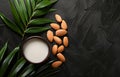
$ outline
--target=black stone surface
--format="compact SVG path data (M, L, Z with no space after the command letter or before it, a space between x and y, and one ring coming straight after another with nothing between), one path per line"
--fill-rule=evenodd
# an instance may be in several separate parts
M66 48L64 54L66 58L66 61L62 67L62 69L60 73L58 73L56 77L120 77L120 1L118 0L59 0L54 6L54 8L58 11L51 13L46 16L54 20L54 14L57 13L61 15L64 20L68 23L68 28L69 46L70 47ZM9 50L11 50L18 45L21 40L19 36L17 35L3 24L1 20L0 22L0 48L8 39L9 43ZM0 0L0 11L2 12L11 19L12 19L12 15L11 14L8 2L8 0Z

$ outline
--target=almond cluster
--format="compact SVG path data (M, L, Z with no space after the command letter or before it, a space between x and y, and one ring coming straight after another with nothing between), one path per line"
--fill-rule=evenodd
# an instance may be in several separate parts
M56 14L55 13L55 18L57 22L58 23L51 23L50 25L53 30L54 28L54 31L50 30L47 31L47 38L49 41L50 42L55 42L55 43L52 47L52 54L56 56L57 56L57 57L59 60L52 63L52 67L55 68L60 67L58 66L62 65L63 62L65 62L65 58L63 54L61 53L64 51L65 47L68 47L68 41L69 43L68 38L66 35L67 35L67 31L68 27L66 21L62 19L60 15Z

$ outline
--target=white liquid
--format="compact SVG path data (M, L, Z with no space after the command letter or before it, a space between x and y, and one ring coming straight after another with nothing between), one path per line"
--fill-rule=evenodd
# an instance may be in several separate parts
M42 40L35 38L33 39L32 39L26 42L23 47L23 53L27 60L33 63L39 63L43 61L48 55L49 49L47 44Z

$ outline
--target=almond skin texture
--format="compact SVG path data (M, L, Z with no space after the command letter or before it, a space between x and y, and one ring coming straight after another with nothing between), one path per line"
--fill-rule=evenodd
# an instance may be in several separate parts
M47 33L47 39L51 42L53 42L53 32L50 30L48 30Z
M58 45L53 45L52 50L53 55L56 55L58 49Z
M65 62L65 58L60 52L59 54L58 52L57 57L60 61Z
M61 27L61 28L66 30L68 28L67 24L65 20L62 20Z
M67 34L67 31L63 29L58 29L60 30L57 30L55 34L57 35L55 36L63 36Z
M50 26L55 30L61 29L60 28L60 26L59 25L55 23L51 23Z
M64 46L62 45L58 47L58 51L59 53L64 51Z
M58 45L62 44L62 41L59 37L55 36L54 37L54 41L58 44L60 44Z
M52 63L52 67L55 68L57 68L62 65L62 62L60 61L56 61Z
M66 35L63 39L63 43L65 47L68 47L69 41L68 42L68 37Z
M55 18L57 22L62 22L62 19L60 15L56 14L55 13Z

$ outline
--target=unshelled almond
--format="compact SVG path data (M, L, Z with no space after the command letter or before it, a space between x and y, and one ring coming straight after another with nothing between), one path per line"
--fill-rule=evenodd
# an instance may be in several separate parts
M63 36L67 34L67 31L63 29L58 29L60 30L57 30L55 34L57 35L55 36Z
M68 28L67 24L65 20L62 20L61 27L61 28L66 30Z
M52 67L55 68L57 68L62 65L62 61L56 61L52 63Z
M66 35L63 39L63 43L65 47L68 47L69 41L67 36Z
M58 49L58 45L53 45L52 50L53 55L56 55Z
M58 53L57 56L60 61L65 62L65 57L60 53Z
M64 50L64 46L62 45L58 47L58 52L63 52Z
M48 30L47 33L47 38L51 43L53 40L53 32L50 30Z
M60 26L56 23L51 23L50 26L55 30L61 29L60 28Z
M62 44L62 41L59 37L55 36L54 37L54 41L58 44L60 44L58 45Z
M62 22L62 19L60 15L59 14L55 14L55 18L57 22Z

